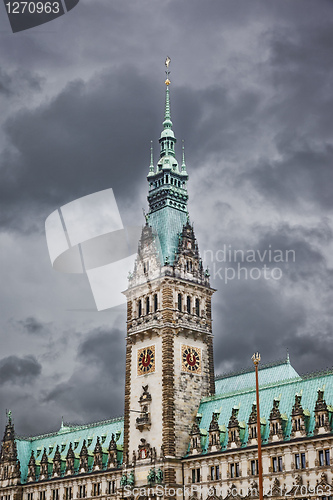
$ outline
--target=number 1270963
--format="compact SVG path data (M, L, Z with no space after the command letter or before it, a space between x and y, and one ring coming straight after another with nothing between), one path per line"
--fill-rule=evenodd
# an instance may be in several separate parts
M60 5L58 1L44 3L39 1L35 2L31 1L29 2L23 1L19 2L15 1L6 3L6 6L8 14L28 14L26 13L33 14L40 14L44 13L48 14L52 13L56 14L60 12Z

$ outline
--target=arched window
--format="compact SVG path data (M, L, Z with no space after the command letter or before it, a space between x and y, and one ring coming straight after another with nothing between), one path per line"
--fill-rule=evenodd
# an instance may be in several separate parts
M158 308L158 298L157 294L154 294L154 312L156 312Z
M150 310L150 302L149 297L146 297L146 314L149 314Z
M179 293L178 296L178 309L181 313L182 309L182 294Z
M191 311L191 300L190 296L187 296L187 311L190 315Z
M141 317L142 315L142 305L141 298L138 302L138 316Z
M200 314L200 305L199 300L197 297L195 301L195 305L196 315L199 316Z

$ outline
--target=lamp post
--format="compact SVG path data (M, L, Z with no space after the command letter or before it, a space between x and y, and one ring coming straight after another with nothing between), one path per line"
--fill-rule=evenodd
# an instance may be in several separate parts
M263 488L262 465L261 441L261 428L260 419L259 396L259 391L258 370L258 366L261 358L259 353L257 351L252 357L253 362L255 366L256 384L256 395L257 417L257 430L258 452L258 458L259 480L259 500L263 500Z

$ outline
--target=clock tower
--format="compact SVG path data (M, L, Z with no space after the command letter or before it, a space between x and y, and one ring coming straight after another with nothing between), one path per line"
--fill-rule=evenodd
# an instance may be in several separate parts
M214 375L211 306L211 298L214 291L210 286L208 272L204 270L194 232L187 209L187 187L188 175L182 146L182 161L180 166L175 155L176 138L173 131L170 110L170 98L169 61L167 58L165 113L160 141L159 161L154 166L152 149L148 177L149 190L148 199L149 207L138 248L138 254L134 270L130 276L128 289L124 292L127 298L127 336L124 435L124 466L135 469L136 482L146 483L147 473L153 464L160 473L160 482L167 485L182 484L180 458L186 454L191 430L194 423L201 398L214 394L215 386Z

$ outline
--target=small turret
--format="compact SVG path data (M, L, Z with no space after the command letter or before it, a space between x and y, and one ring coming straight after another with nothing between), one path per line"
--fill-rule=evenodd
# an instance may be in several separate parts
M8 420L6 426L2 443L0 458L0 484L2 487L7 486L20 484L20 463L17 456L17 449L16 445L15 436L14 426L12 422L12 415L10 410L7 415Z

